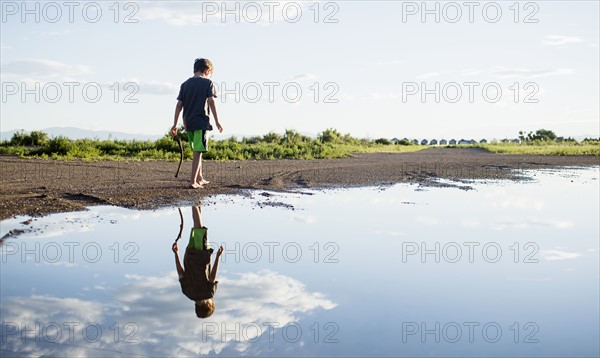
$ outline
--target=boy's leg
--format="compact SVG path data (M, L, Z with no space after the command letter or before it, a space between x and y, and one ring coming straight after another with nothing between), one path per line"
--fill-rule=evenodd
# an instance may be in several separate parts
M202 182L202 165L201 161L202 157L202 152L206 151L206 131L200 130L194 130L188 132L188 137L191 148L193 152L193 157L191 183L191 188L201 188L204 183L206 182Z
M202 155L202 152L207 151L208 147L208 136L207 131L199 131L198 135L199 137L195 140L199 141L199 143L198 147L202 149L200 151ZM198 175L196 179L196 182L201 185L208 184L209 184L209 181L205 180L203 176L202 160L202 156L201 154L199 165L199 170Z
M193 152L192 174L191 177L191 187L194 188L199 188L203 186L197 182L197 176L198 178L201 162L201 152Z
M199 164L199 168L197 177L196 182L201 185L210 183L204 179L203 175L202 156L202 152L199 152L200 156Z

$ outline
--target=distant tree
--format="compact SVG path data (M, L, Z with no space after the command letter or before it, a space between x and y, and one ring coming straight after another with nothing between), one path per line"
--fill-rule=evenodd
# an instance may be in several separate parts
M556 134L551 130L539 129L535 132L529 131L526 136L524 131L519 131L519 138L521 142L542 141L553 141L557 140Z
M319 134L317 138L323 143L338 143L342 141L342 135L336 129L330 128Z
M600 138L586 138L588 137L584 138L582 142L592 143L596 143L600 142Z
M557 137L555 133L552 130L540 129L533 134L533 140L550 141L555 141Z
M23 130L19 130L13 134L10 141L11 145L28 145L27 143L30 139L26 132Z
M290 129L286 129L283 139L284 142L290 144L298 144L310 138L301 135L298 131Z
M41 131L32 131L29 136L30 136L31 140L31 145L37 146L41 146L47 143L49 138L47 133L45 133Z
M273 132L269 132L268 134L264 135L263 136L262 140L267 143L278 143L280 142L282 138L280 134Z
M248 144L257 144L261 142L261 137L257 136L252 136L250 137L244 137L242 138L242 142Z
M385 138L378 138L380 139L376 139L375 142L376 144L387 145L391 144L391 141Z

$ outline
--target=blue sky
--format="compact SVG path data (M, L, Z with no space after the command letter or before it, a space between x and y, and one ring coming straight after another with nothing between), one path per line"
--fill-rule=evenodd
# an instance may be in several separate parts
M164 134L171 125L179 85L192 74L193 59L200 57L210 58L216 67L212 80L221 87L217 106L226 135L251 135L291 129L314 134L330 127L361 137L474 138L514 138L520 130L552 129L562 136L599 135L599 2L591 1L500 2L428 2L423 9L422 2L378 1L317 2L228 2L225 10L221 2L84 2L26 3L2 0L1 47L2 90L1 131L67 126L89 129L151 134ZM423 18L424 10L435 10Z

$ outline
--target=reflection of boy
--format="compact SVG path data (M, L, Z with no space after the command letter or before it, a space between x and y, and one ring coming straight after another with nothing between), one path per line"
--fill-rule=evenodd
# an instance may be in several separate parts
M217 252L214 264L211 269L210 259L213 250L210 246L207 235L207 228L201 225L201 210L198 205L192 208L192 214L194 221L194 226L191 230L190 235L190 239L184 255L184 265L185 269L182 267L178 252L177 243L174 243L172 248L175 254L176 264L182 291L189 299L195 301L196 315L200 318L206 318L213 314L215 307L213 298L217 289L218 281L216 281L220 257L223 251L222 245Z

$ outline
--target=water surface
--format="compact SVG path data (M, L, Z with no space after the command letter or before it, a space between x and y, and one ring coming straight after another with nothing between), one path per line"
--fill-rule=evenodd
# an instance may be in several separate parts
M142 356L253 355L322 356L599 356L599 168L529 172L530 181L471 182L472 191L445 187L424 188L406 183L384 188L361 188L295 193L254 192L247 196L217 196L202 202L202 222L214 247L223 244L226 250L221 263L215 313L207 319L196 318L193 302L183 295L178 282L172 245L179 232L181 222L177 207L145 212L113 207L92 207L89 211L51 215L23 224L29 217L19 217L1 222L0 236L14 229L24 229L27 233L6 240L2 246L1 282L2 354L73 356L137 355ZM182 207L184 226L179 246L182 258L192 225L191 207Z

